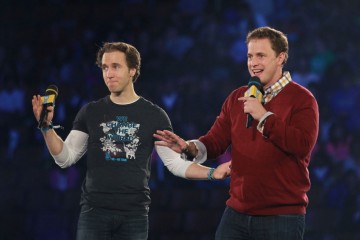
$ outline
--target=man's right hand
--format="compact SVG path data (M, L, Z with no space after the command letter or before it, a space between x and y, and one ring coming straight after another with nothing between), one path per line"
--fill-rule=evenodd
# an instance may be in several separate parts
M216 167L213 174L214 179L218 180L222 180L230 176L231 170L231 159L230 161L223 163Z
M166 130L157 130L155 134L153 134L154 137L160 141L155 141L155 145L164 146L168 147L174 151L178 153L181 153L188 148L188 143L183 139L174 133L170 131Z
M42 113L43 106L42 102L41 97L40 95L34 95L32 99L32 103L33 111L35 117L38 123L40 121L41 111ZM52 121L53 117L54 107L52 106L48 106L50 107L47 107L48 112L46 122L49 123Z

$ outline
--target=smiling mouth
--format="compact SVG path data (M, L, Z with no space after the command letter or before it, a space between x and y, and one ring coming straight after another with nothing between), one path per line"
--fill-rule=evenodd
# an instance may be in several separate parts
M263 72L263 70L252 70L253 74L256 75L257 75Z

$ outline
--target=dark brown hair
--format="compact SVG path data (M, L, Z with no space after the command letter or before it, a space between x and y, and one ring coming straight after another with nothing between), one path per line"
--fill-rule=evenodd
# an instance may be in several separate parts
M129 69L135 68L136 69L136 73L135 73L133 78L133 82L135 82L140 74L141 60L140 54L137 49L133 46L127 43L121 42L107 42L103 44L103 46L98 50L97 55L96 63L101 69L102 65L102 58L104 53L119 51L124 53L126 57L126 62Z
M272 49L275 51L277 57L281 52L285 52L285 58L283 64L285 64L288 58L288 50L289 52L288 40L285 34L280 31L277 30L267 26L265 27L261 27L254 30L248 33L246 40L247 45L250 41L254 39L268 39L270 40Z

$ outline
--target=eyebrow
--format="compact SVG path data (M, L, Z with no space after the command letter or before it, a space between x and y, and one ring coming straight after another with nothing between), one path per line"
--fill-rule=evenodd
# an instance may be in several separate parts
M108 65L106 64L102 64L101 67L115 66L123 66L119 63L113 62L115 63L111 63Z

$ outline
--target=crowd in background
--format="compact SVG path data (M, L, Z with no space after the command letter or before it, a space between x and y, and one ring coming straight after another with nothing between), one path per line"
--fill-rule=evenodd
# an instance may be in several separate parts
M320 127L319 138L309 168L312 184L309 194L310 203L308 209L306 239L327 240L340 239L353 240L360 239L360 113L360 76L359 72L360 54L360 1L351 0L347 2L310 0L159 0L83 1L49 0L45 2L37 1L6 2L1 4L0 15L0 239L72 239L77 218L80 187L86 165L85 160L80 160L77 165L67 169L60 169L48 153L32 112L31 99L33 94L44 94L46 87L53 84L59 87L59 95L56 100L56 118L54 122L65 128L56 132L65 137L70 130L76 113L84 103L95 100L108 94L99 69L95 66L95 55L99 46L105 41L125 41L137 47L142 57L141 75L135 85L137 92L165 109L170 116L175 132L187 139L196 138L207 131L215 119L226 96L234 89L248 83L246 35L252 28L268 25L287 33L289 41L289 59L284 68L291 73L294 80L310 89L318 100L320 113ZM170 239L211 239L225 202L228 182L189 181L171 176L154 152L151 185L154 194L150 220L150 237L155 240ZM212 225L200 230L185 224L196 218L192 214L200 209L203 222L213 216ZM192 201L192 206L177 207L173 201L189 194L183 201ZM209 165L229 160L228 152ZM169 225L163 232L156 224ZM219 189L221 194L212 194Z

